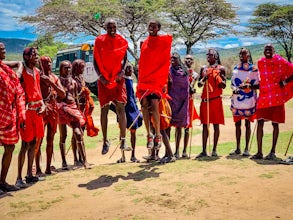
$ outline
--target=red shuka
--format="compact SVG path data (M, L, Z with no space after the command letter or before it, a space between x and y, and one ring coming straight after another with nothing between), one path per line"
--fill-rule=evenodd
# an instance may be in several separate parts
M292 74L293 70L293 64L289 62L279 55L276 54L270 59L263 57L258 61L258 65L260 76L260 91L257 103L257 109L283 105L287 101L292 98L293 92L292 94L292 89L289 85L284 87L280 87L279 82L288 78Z
M21 86L17 76L15 72L11 68L6 65L0 60L0 120L0 144L6 144L8 145L17 143L19 139L19 124L25 120L25 99L24 92Z
M139 99L143 98L146 94L154 93L160 96L162 95L162 90L168 79L170 64L170 57L172 41L172 35L162 35L160 36L149 36L143 43L141 47L141 52L139 64L139 69L137 89L137 96Z
M125 56L128 47L128 43L127 42L121 35L117 34L113 37L107 34L103 34L103 35L98 36L95 41L94 50L94 57L97 64L100 72L106 80L110 81L109 85L110 87L113 82L116 86L115 80L116 76L120 73L122 65L122 62Z

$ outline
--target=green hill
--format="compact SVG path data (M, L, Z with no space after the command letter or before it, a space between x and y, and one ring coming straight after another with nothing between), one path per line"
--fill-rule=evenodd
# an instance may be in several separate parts
M2 42L5 44L6 52L6 60L21 60L22 58L22 54L25 47L27 47L28 44L32 42L33 41L28 40L12 38L0 38L0 42Z
M22 53L25 47L27 47L28 44L32 42L29 40L20 39L12 38L0 38L0 42L2 42L4 43L6 48L6 52L9 54L13 53L15 54Z
M232 71L234 67L239 61L239 52L242 47L237 47L235 48L225 49L219 48L215 48L218 50L220 57L222 65L226 67L226 72L227 78L230 78L231 76ZM206 58L206 54L207 50L201 50L199 51L197 50L193 51L193 52L195 59L195 63L194 67L197 72L199 72L201 66L207 64ZM258 59L262 57L263 56L264 44L260 44L256 45L248 46L246 48L250 50L254 64L256 64ZM274 44L275 48L275 52L285 57L285 53L281 46L277 44ZM182 59L184 57L183 53L182 55Z

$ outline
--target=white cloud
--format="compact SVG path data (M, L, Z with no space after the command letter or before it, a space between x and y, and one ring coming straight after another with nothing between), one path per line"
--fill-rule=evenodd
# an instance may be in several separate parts
M29 25L19 24L17 18L15 17L19 17L29 15L29 14L34 12L34 11L40 4L39 0L34 0L33 3L29 0L12 0L14 1L8 0L1 0L0 5L0 30L3 31L9 31L22 30L27 27Z
M228 49L237 47L241 46L237 43L232 43L234 44L228 44L223 47L224 49Z
M250 46L254 44L253 42L243 42L242 46Z

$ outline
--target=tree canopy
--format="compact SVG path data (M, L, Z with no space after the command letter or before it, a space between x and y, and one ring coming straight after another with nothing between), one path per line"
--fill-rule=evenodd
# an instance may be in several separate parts
M232 25L237 23L235 9L230 2L229 4L224 0L188 0L184 1L178 0L171 0L168 4L169 12L167 13L168 17L171 21L171 29L174 36L179 37L183 40L187 50L187 54L191 53L191 47L195 44L200 41L204 41L215 38L221 35L225 35L233 33Z
M36 10L35 14L18 18L22 22L32 24L36 27L37 33L42 34L48 33L59 36L72 36L73 38L79 35L93 36L94 37L102 33L105 20L109 17L114 18L118 24L117 30L126 38L131 41L131 46L128 50L137 63L138 59L138 46L139 42L146 35L147 29L147 21L164 6L164 0L112 0L74 0L42 0L43 2L42 6Z
M42 55L48 56L52 58L55 56L58 51L67 47L67 45L61 42L58 42L54 41L54 37L50 34L46 34L44 35L40 35L37 40L33 42L28 45L29 46L37 47L38 48L38 52L40 56L44 56Z
M255 10L253 14L255 17L249 20L249 26L250 34L254 36L259 35L270 39L280 44L285 51L287 59L291 62L291 60L293 53L293 5L278 5L270 3L262 4L258 6Z
M94 37L102 33L104 21L109 17L114 18L118 24L118 30L130 43L129 53L133 56L137 64L139 57L139 43L147 36L147 24L150 18L159 18L163 23L163 29L171 31L174 39L179 38L184 40L188 54L192 46L199 41L203 41L214 38L220 35L231 33L232 28L232 24L236 23L236 17L235 8L224 0L188 0L184 1L178 0L79 0L42 0L43 4L36 10L35 14L18 18L22 22L32 24L36 27L36 32L42 35L50 33L55 36L69 36L76 37L82 35Z

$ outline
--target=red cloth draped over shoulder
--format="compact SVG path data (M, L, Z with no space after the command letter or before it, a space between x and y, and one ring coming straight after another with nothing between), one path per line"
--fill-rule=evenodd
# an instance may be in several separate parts
M21 86L17 76L15 72L9 67L0 60L0 94L1 98L0 105L0 144L6 144L8 145L17 143L19 139L19 124L25 121L25 97L24 92Z
M84 113L86 120L86 124L87 136L92 137L97 136L99 131L99 130L94 124L93 118L92 117L92 113L94 109L94 102L91 96L90 95L90 90L86 87L83 88L84 95L85 93L86 103Z
M147 94L154 93L160 96L162 95L162 90L168 79L170 64L170 57L172 41L172 35L161 35L159 36L149 36L143 43L141 47L141 53L139 63L139 69L137 91L137 96L140 100L144 94L142 91L148 91Z
M293 64L289 62L279 55L276 54L270 59L263 57L258 61L258 65L260 76L260 91L257 103L257 109L270 107L283 105L287 101L292 98L293 93L292 92L292 84L287 85L284 87L280 87L279 82L288 78L292 74L293 70Z
M208 75L208 79L204 85L202 92L201 98L204 99L209 99L217 97L222 95L223 91L223 89L218 86L219 84L223 82L223 80L220 75L220 69L223 67L220 65L215 66L217 67L208 67L206 70ZM207 88L206 88L208 85L208 95L207 92Z
M102 74L105 79L115 84L115 79L121 70L122 64L122 62L126 53L128 47L128 43L121 35L117 34L113 37L112 37L107 34L103 34L103 35L98 36L95 41L94 50L94 55L95 61L96 61L99 68L100 74Z

